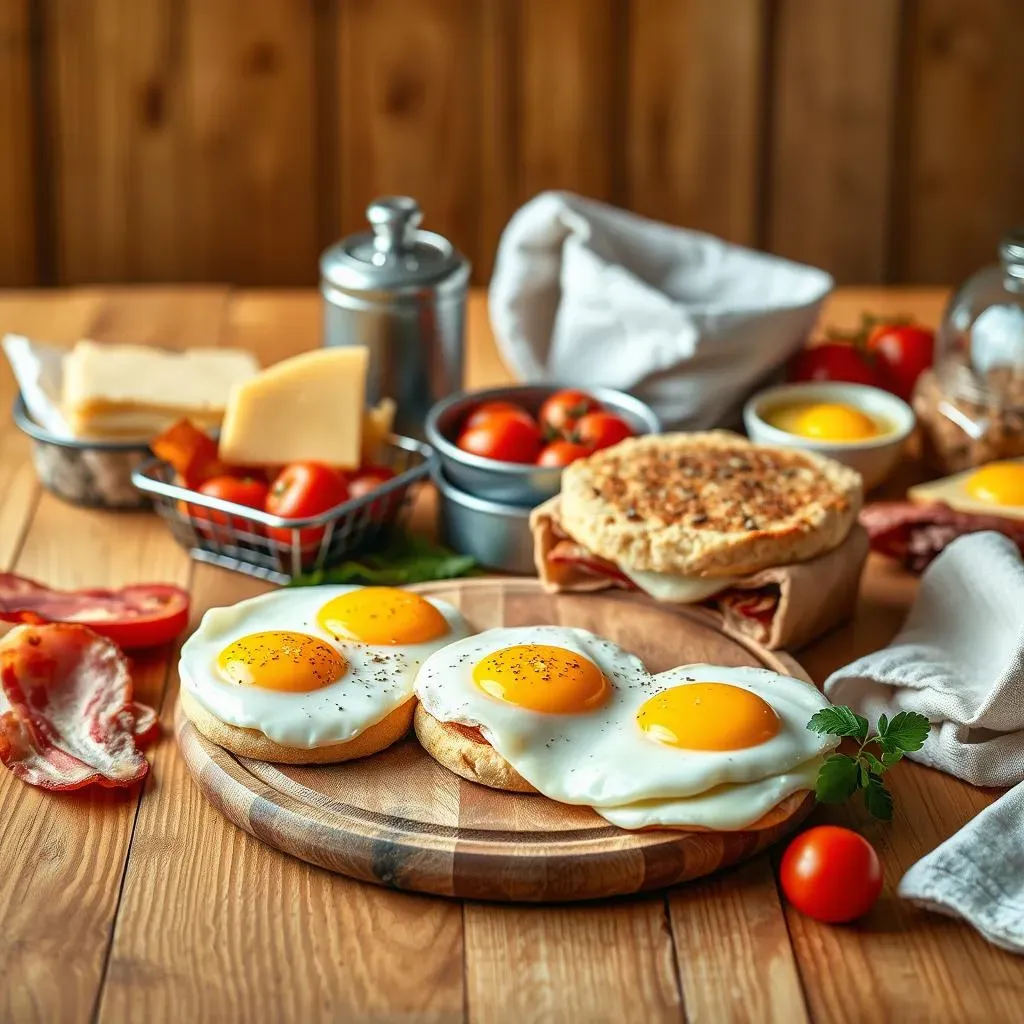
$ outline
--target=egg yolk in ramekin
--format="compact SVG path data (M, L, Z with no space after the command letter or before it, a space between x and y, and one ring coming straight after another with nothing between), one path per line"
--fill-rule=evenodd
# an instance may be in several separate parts
M574 714L589 711L603 704L610 691L609 683L599 668L592 662L576 652L544 644L527 644L505 648L489 655L473 667L473 680L476 686L491 697L516 706L543 713Z
M376 645L401 645L428 642L448 633L447 621L438 609L419 595L412 592L386 587L365 587L345 593L322 606L317 615L317 622L325 631L338 639Z
M227 681L240 685L285 692L309 692L336 682L347 672L347 662L339 652L319 638L300 632L274 630L250 634L237 639L221 651L217 659L218 671Z
M701 682L672 687L648 699L637 712L637 723L649 738L666 745L697 751L731 751L757 746L773 738L779 731L780 719L773 707L758 695L741 687L720 682Z
M778 429L807 439L840 442L853 442L871 439L886 432L871 416L851 405L840 403L800 403L774 409L765 416L767 422Z
M1024 507L1024 462L1013 462L1003 461L988 464L971 474L964 482L964 489L977 500L995 505Z

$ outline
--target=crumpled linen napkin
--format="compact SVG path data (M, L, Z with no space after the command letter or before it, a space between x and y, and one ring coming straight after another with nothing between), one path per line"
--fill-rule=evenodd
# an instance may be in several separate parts
M631 392L654 408L667 428L702 429L732 423L747 396L803 344L834 281L826 272L729 243L708 234L665 225L568 192L544 192L514 214L501 239L489 294L490 317L499 349L510 368L526 382L567 384L576 387L608 386Z
M825 683L824 692L836 704L848 704L870 720L905 709L923 713L934 723L922 750L907 756L980 786L1016 786L911 869L901 882L900 893L919 904L964 918L992 941L1017 953L1024 953L1024 584L1024 562L1014 543L998 533L986 532L964 536L949 546L923 574L919 594L905 625L890 647L866 656L835 672Z

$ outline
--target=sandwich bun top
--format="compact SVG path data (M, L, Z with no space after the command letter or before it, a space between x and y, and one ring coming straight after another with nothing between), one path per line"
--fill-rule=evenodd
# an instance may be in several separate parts
M756 445L728 431L637 437L574 462L564 470L561 488L561 525L572 538L598 556L632 569L687 576L728 577L747 575L776 566L808 560L839 546L854 523L864 499L860 474L833 460L803 451Z

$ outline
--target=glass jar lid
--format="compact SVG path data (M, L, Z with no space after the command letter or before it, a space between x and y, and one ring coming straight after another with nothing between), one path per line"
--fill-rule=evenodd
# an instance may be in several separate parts
M468 270L468 263L459 251L441 235L419 229L423 214L415 199L405 196L379 197L369 204L366 213L372 230L349 236L327 249L321 257L320 266L322 278L333 286L349 291L399 290L440 284L461 268Z

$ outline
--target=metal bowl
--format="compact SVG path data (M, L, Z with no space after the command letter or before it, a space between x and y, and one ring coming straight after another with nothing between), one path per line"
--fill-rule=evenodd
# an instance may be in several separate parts
M473 556L483 567L526 575L535 575L532 535L529 524L530 508L498 502L463 492L446 479L442 471L435 466L433 480L439 493L440 526L443 541L455 551Z
M426 439L439 453L441 464L448 481L467 494L510 505L534 506L559 493L562 470L483 458L463 451L456 446L455 440L465 419L473 409L486 402L499 400L515 402L535 416L546 398L562 389L555 386L521 385L470 392L459 392L435 404L428 414L425 426ZM638 435L661 432L661 424L653 410L637 398L610 388L587 388L586 392L602 403L606 410L623 418Z
M149 497L134 486L131 474L153 455L145 442L91 441L56 437L31 418L22 395L18 394L13 409L13 420L20 430L32 439L32 457L37 476L44 487L61 499L76 505L114 510L135 510L151 507Z

